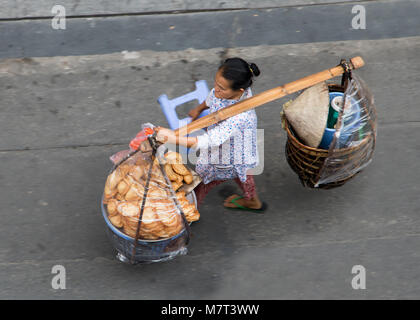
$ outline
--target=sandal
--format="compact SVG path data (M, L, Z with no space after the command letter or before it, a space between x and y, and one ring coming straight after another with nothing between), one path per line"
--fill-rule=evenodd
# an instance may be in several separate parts
M264 213L264 212L268 207L268 205L264 202L262 202L262 204L261 208L257 209L256 209L245 207L237 203L236 200L244 198L242 195L231 200L230 203L236 204L234 205L237 207L229 207L223 206L227 209L234 210L240 210L253 212L260 213Z

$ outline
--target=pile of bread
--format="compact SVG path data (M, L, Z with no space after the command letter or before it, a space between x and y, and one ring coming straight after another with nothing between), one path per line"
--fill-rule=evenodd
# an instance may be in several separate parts
M171 194L170 188L177 190L185 183L192 183L192 176L188 168L183 165L181 155L175 152L170 152L165 155L164 169L171 182L168 186L156 158L153 164L146 198L143 204L143 199L148 171L151 161L139 153L126 161L115 169L107 178L104 191L104 202L107 206L108 218L115 227L121 228L124 233L133 238L136 236L138 223L142 204L144 208L142 215L139 239L156 240L175 236L184 229L184 222ZM188 222L199 221L200 215L194 204L189 202L184 191L176 192L177 200Z
M173 190L176 191L185 183L187 184L191 184L193 180L193 177L190 171L186 168L182 162L182 156L176 152L171 151L165 154L165 163L164 167L167 175L171 182Z

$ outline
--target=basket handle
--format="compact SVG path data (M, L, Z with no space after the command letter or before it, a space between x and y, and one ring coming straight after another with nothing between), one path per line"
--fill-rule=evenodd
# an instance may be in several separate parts
M286 84L260 93L254 96L241 101L196 120L174 131L177 136L184 136L190 133L204 128L241 113L252 109L295 92L305 89L319 83L343 74L345 71L341 63L335 67L313 74ZM359 56L350 59L349 66L351 70L357 69L364 66L364 60Z

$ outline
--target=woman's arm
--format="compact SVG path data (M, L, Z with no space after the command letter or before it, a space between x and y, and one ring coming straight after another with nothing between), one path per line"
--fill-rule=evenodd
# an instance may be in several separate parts
M204 110L209 108L206 103L206 101L203 101L198 107L200 108L201 112L204 111Z
M176 144L184 146L189 148L193 147L197 144L198 140L197 137L177 137L177 139Z
M243 115L240 114L222 121L217 124L216 126L211 129L208 129L206 133L196 137L186 137L184 136L180 137L176 135L173 130L168 129L161 127L155 128L157 135L157 140L163 143L167 142L173 144L178 144L186 147L203 148L213 147L221 145L227 140L231 137L235 135L241 122L244 121Z
M194 147L198 140L197 137L180 137L175 135L174 131L166 128L160 127L156 127L155 130L157 133L157 137L156 137L159 142L166 143L176 144L184 146L190 148L190 147Z
M194 108L190 110L191 111L187 114L192 118L192 121L196 119L201 113L203 111L206 109L210 108L207 106L205 101L204 100L201 104Z

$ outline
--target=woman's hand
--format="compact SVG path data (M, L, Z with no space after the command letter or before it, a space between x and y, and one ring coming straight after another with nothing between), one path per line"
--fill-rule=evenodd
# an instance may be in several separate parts
M188 115L192 118L191 121L193 121L200 115L201 111L201 109L199 105L198 107L194 108L189 111Z
M193 121L197 118L198 118L201 113L202 112L206 109L208 108L204 100L201 104L194 108L189 111L188 115L192 118L191 121Z
M195 137L181 137L176 135L174 131L166 128L160 127L155 127L154 129L156 132L156 137L157 141L164 143L176 144L179 145L190 148L190 147L194 147L197 143L199 138Z
M175 131L166 128L160 127L155 127L154 129L156 132L156 140L162 143L167 143L176 144L177 142L177 137L174 132Z

